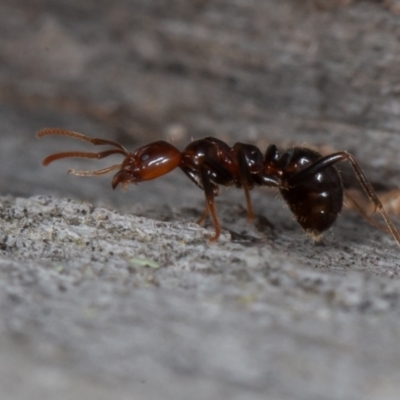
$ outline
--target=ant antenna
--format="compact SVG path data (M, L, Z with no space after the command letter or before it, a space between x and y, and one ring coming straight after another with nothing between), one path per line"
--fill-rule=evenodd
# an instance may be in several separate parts
M110 145L118 148L101 152L86 152L76 151L62 152L50 155L43 160L42 164L46 166L54 161L65 158L75 157L80 158L101 159L114 154L121 154L126 157L130 154L123 146L116 142L108 140L89 137L80 133L56 128L44 128L37 132L36 136L39 138L50 135L59 135L66 136L88 142L94 145ZM82 176L99 175L104 174L112 170L116 169L121 166L114 165L114 166L95 171L85 171L69 170L68 173Z

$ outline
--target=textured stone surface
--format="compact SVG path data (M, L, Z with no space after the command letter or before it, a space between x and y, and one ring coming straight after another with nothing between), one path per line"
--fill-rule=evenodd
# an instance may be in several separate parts
M316 247L301 231L274 192L258 189L253 194L257 225L247 225L243 194L236 190L223 191L217 205L224 233L216 244L207 243L212 227L193 224L203 209L203 195L178 171L157 181L129 188L127 193L110 190L111 177L81 178L65 175L66 168L95 168L113 163L66 161L43 168L39 162L48 153L69 148L90 149L87 144L63 138L36 139L33 132L46 126L57 126L119 141L132 148L144 142L168 138L183 148L192 138L211 134L233 144L236 140L258 144L263 150L272 141L283 147L304 142L353 152L373 182L384 187L399 187L399 95L400 24L394 2L356 1L168 1L42 1L3 0L0 7L0 314L0 387L3 398L32 399L223 399L398 400L400 352L400 252L391 237L370 226L356 214L346 210L320 245Z
M297 245L295 239L282 232L283 239L291 242L287 250L278 250L274 244L264 243L245 245L232 242L226 233L216 244L210 245L204 239L204 230L194 224L158 221L119 213L85 203L42 197L27 199L2 198L1 320L0 325L3 372L0 376L0 383L9 396L36 398L57 393L63 398L78 396L108 397L112 389L114 395L138 398L195 398L262 398L267 393L278 398L321 399L362 398L395 398L400 377L397 366L400 355L398 350L400 282L396 278L398 266L398 249L388 238L380 238L386 245L372 255L368 244L352 243L313 248L315 257L309 259L308 266L301 253L312 248L311 244Z

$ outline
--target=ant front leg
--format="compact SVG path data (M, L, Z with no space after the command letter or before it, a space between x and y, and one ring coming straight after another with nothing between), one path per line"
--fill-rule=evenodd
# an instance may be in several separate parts
M208 163L203 160L200 165L196 165L196 168L193 168L193 164L191 164L193 157L184 157L181 165L181 169L190 179L197 186L204 191L206 203L205 209L200 217L196 222L201 225L209 213L210 215L215 229L215 233L209 240L212 242L216 241L220 235L221 231L220 225L217 217L215 203L215 196L218 195L218 185L213 182L213 175L215 171L213 169Z
M286 180L285 184L291 187L300 185L307 180L317 176L317 174L321 173L341 161L349 161L358 180L367 196L374 205L376 210L379 210L390 232L398 244L400 246L400 234L389 217L371 184L367 179L364 173L359 165L352 155L345 151L335 153L322 158L316 161L312 164Z

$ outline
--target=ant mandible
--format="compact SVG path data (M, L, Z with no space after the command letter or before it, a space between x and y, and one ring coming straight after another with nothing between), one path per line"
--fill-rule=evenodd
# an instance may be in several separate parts
M236 143L232 148L219 139L208 137L193 141L182 151L165 141L157 141L139 148L133 152L129 152L121 145L113 141L91 137L78 133L56 128L44 128L37 133L37 137L52 135L63 135L89 142L94 145L111 145L114 149L98 152L67 151L50 155L42 161L45 166L56 160L72 157L102 159L114 154L120 154L125 157L122 163L98 170L90 171L68 170L68 172L80 176L95 176L118 170L111 181L113 190L120 184L124 186L158 178L179 167L205 194L206 208L197 223L201 223L209 213L216 231L209 241L217 240L221 231L215 208L215 198L219 193L219 185L232 186L244 189L247 206L248 221L253 219L253 210L249 191L255 186L277 187L303 230L315 240L319 240L323 232L331 227L342 209L344 192L341 177L335 166L339 162L348 160L354 172L367 196L381 214L390 232L400 246L400 234L393 224L368 180L352 155L345 151L337 152L324 157L316 151L302 147L293 147L281 155L275 145L269 145L264 156L255 145Z

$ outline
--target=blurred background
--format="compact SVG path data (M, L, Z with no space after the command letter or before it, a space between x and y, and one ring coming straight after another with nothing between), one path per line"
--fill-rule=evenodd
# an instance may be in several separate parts
M372 181L398 187L400 138L398 132L400 113L400 22L395 1L282 0L254 1L198 0L194 1L118 0L112 2L93 0L2 0L0 6L0 108L1 162L0 193L22 196L45 194L74 197L100 204L131 208L140 204L150 206L160 205L160 195L167 203L202 204L202 194L178 171L157 181L132 188L129 195L113 192L110 187L111 177L79 178L63 174L69 167L90 169L112 164L115 160L108 159L103 162L68 160L43 168L40 163L43 157L51 152L69 149L92 150L90 145L62 137L35 139L35 132L42 127L59 127L121 142L130 149L155 140L167 139L182 149L194 138L212 135L233 144L236 140L256 144L264 151L269 143L275 143L283 149L293 144L308 144L352 152L359 160Z

